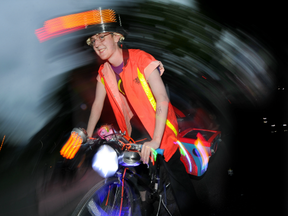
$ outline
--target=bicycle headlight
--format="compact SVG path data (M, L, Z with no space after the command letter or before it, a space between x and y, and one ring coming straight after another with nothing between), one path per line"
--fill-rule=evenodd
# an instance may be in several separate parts
M141 158L139 154L140 153L128 151L124 151L122 155L120 156L119 157L119 164L123 165L124 166L138 166L140 163Z
M115 174L115 173L118 169L118 155L114 149L111 146L107 145L102 145L94 156L92 162L92 167L98 174L104 178L110 177L111 176Z

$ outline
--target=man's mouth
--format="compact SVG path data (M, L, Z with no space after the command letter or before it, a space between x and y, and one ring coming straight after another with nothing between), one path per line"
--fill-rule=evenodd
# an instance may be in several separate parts
M105 48L101 48L103 49L98 49L98 50L100 54L104 52Z

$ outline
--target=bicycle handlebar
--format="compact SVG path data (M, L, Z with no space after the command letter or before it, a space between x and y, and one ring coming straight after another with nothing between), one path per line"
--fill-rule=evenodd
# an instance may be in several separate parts
M161 155L165 154L164 153L164 149L162 149L158 148L157 150L156 148L156 152Z
M131 148L129 149L135 150L139 152L141 152L141 151L143 144L139 143L140 144L132 143L127 144L131 146ZM87 140L87 144L88 143L92 144L94 141L100 139L98 138L89 137ZM161 149L159 148L154 151L158 152L156 153L162 155L164 154L164 149ZM106 136L111 136L111 134L110 134ZM123 136L124 135L120 134L119 135ZM118 134L113 134L113 135L117 135Z
M141 152L143 144L132 144L131 142L130 146L131 144L132 149L134 149L140 152ZM158 152L156 153L162 155L164 154L164 149L161 149L159 148L154 151Z

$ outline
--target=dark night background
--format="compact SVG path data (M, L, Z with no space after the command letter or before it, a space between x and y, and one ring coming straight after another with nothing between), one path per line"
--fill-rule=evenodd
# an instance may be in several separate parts
M281 120L287 121L287 28L286 10L284 4L280 1L215 1L205 0L201 2L204 10L216 20L234 28L244 29L256 37L271 49L277 61L277 86L281 88L286 88L284 92L275 90L272 97L267 100L267 104L256 108L252 107L243 109L238 107L235 108L235 123L238 125L236 131L236 136L239 137L238 147L234 146L236 155L235 163L241 168L241 176L247 175L248 179L246 183L250 191L255 194L255 199L249 201L259 204L259 212L276 215L287 215L287 210L286 206L287 200L287 134L279 134L275 136L266 133L256 119L260 119L261 115L274 116L281 122ZM246 159L250 151L255 153L255 158L251 161ZM242 148L249 139L251 143L252 149ZM261 215L256 213L254 215Z
M287 215L287 210L286 206L287 200L287 134L268 134L259 123L262 116L273 116L278 122L287 121L287 27L286 10L284 4L279 1L215 1L205 0L200 2L204 11L216 20L234 28L244 29L256 37L270 48L277 61L277 86L281 88L285 88L285 91L274 91L271 98L267 98L267 104L257 107L234 107L236 129L235 134L238 138L234 146L235 157L234 164L241 169L239 183L244 181L246 185L246 189L248 193L254 193L254 198L249 201L255 208L259 208L252 215L261 215L261 213L268 215ZM251 144L249 149L244 147L247 143ZM250 152L254 152L251 160L247 159L251 156Z
M225 118L219 118L220 127L223 134L223 142L227 144L225 148L219 148L219 152L211 162L211 167L202 179L193 181L200 198L209 199L211 203L221 203L217 199L221 198L222 202L218 207L214 204L206 207L210 210L209 215L287 215L288 211L286 206L287 200L287 133L280 130L277 134L271 133L270 125L263 125L263 117L267 117L273 120L278 125L287 122L287 72L287 19L285 4L271 1L223 1L201 0L198 5L202 13L219 23L232 29L238 29L245 30L256 38L270 50L271 54L276 60L276 79L275 86L264 103L243 105L232 103L229 108L229 124ZM1 193L0 206L0 215L37 215L41 206L39 199L41 193L37 189L29 189L38 184L37 179L45 178L42 171L54 165L59 157L57 153L68 134L75 125L75 115L80 114L85 119L89 113L89 108L83 113L71 109L72 105L79 102L72 100L69 92L77 91L77 85L72 91L73 80L83 77L83 81L92 79L96 73L91 74L91 67L96 65L89 65L81 68L81 75L78 70L70 72L67 83L62 86L54 97L63 105L58 114L42 129L34 136L27 148L19 149L9 148L6 141L0 153L0 163L7 163L4 170L0 170L0 189ZM56 205L58 209L72 209L81 197L80 192L75 199L60 207ZM91 95L84 99L89 107L92 103ZM57 210L55 215L68 215L65 211ZM93 94L93 85L87 88L86 92ZM53 208L53 201L49 201L46 208ZM231 177L227 173L228 169L232 169L234 173ZM41 106L46 107L49 103L49 99ZM218 191L226 191L221 195L217 195ZM50 215L43 210L43 215ZM285 90L278 91L278 87ZM219 181L223 186L218 186Z

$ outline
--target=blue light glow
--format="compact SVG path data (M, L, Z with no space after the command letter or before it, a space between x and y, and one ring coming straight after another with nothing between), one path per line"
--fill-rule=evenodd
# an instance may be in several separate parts
M105 178L109 177L115 174L115 173L118 169L118 158L117 154L112 147L111 147L107 145L104 145L100 147L98 151L94 156L92 162L92 168L101 176Z

